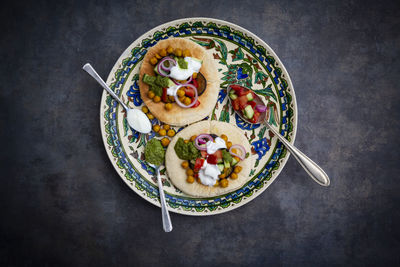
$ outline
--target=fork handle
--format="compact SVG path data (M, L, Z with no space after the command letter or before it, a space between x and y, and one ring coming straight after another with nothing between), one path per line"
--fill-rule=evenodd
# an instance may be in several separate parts
M171 232L173 228L169 213L167 209L166 204L165 196L162 184L159 168L156 168L157 178L158 185L160 198L162 214L162 218L163 228L165 232Z
M315 182L322 186L329 186L330 182L328 175L324 172L322 168L320 167L303 153L299 149L294 146L280 134L266 121L264 121L269 130L281 141L294 157L309 175Z

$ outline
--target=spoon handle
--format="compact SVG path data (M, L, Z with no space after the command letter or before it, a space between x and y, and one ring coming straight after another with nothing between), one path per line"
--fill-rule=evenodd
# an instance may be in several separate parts
M128 111L128 108L119 98L108 86L103 80L89 63L87 63L83 66L83 70L84 70L90 75L115 99L121 104L126 111Z
M165 197L163 188L160 174L159 167L156 168L157 180L159 189L160 201L161 202L162 218L163 228L165 232L171 232L173 228L172 225L169 213L167 208L166 205Z
M322 186L329 186L330 180L326 173L314 162L298 149L294 146L280 134L265 120L265 123L270 131L280 140L295 158L315 182Z

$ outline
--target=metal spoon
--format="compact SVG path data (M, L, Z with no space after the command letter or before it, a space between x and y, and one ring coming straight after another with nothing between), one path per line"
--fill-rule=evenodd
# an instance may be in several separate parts
M167 209L164 191L160 174L160 165L157 166L153 164L150 163L148 164L154 168L156 172L158 185L159 190L160 200L161 205L162 217L163 228L165 232L171 232L173 228L168 209Z
M108 86L89 63L86 63L82 68L97 81L106 91L120 103L125 110L127 115L127 121L130 127L139 132L147 134L151 131L151 122L147 117L141 110L137 109L132 109L123 103L119 98Z
M330 180L326 173L314 162L303 153L299 149L294 146L280 134L270 125L266 119L266 115L264 111L260 116L257 123L264 122L268 128L286 147L295 158L309 175L315 182L322 186L329 186ZM258 104L264 105L262 101L256 93L254 101ZM241 114L241 112L234 110L242 119L248 123L253 124ZM232 105L231 100L229 96L229 92L232 88L228 85L227 92L227 96L231 105ZM251 89L241 86L242 87L251 90Z

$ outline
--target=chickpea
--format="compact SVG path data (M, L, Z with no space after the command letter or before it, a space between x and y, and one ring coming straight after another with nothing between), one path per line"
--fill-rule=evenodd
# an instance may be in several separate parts
M168 138L165 137L161 139L161 142L162 146L167 147L169 145L170 141Z
M218 177L222 179L226 177L225 173L223 173L218 176Z
M229 183L227 179L221 179L220 181L220 185L222 188L226 188L227 187Z
M233 153L237 154L237 150L238 149L234 148L232 149L232 153Z
M186 144L190 142L189 140L184 140L184 144L185 142Z
M147 107L148 106L144 106L143 105L142 110L144 113L148 113L149 111Z
M174 96L168 96L168 98L171 102L175 102L175 100Z
M165 107L166 110L171 110L172 108L172 104L170 103L166 103L164 107Z
M232 145L232 142L229 141L226 143L227 149L230 149Z
M175 49L175 55L179 57L183 56L182 55L182 50L180 48L176 48L178 49Z
M159 53L160 55L160 56L164 57L167 56L167 51L164 47L164 49L161 49Z
M198 136L195 135L191 136L190 141L194 142L197 137Z
M161 100L160 96L154 96L153 101L157 103L161 101Z
M159 133L160 136L165 136L166 134L166 130L164 129L160 129L158 133Z
M240 158L236 156L234 156L235 159L238 163L240 160Z
M215 185L214 183L214 187L218 187L220 185L219 181L216 181Z
M150 62L152 65L156 65L158 61L156 57L154 57L150 59Z
M173 54L173 50L174 51L172 47L170 45L167 49L167 53L169 54Z
M182 104L183 103L186 97L184 96L180 97L179 96L179 100Z
M189 162L187 161L183 161L181 165L184 169L187 169L189 165Z
M231 179L237 179L238 177L237 173L232 173L230 176Z
M158 132L159 132L160 128L160 125L154 125L153 127L153 131Z
M199 184L203 184L201 182L201 179L198 177L197 176L196 180Z
M150 113L148 113L146 114L149 119L149 120L153 120L154 119L154 115Z
M156 53L155 56L157 59L161 59L162 58L160 54Z
M190 57L191 55L190 50L189 49L185 49L183 52L183 57Z
M155 93L153 91L149 91L148 94L147 94L150 99L153 99L155 97Z
M192 77L195 79L197 78L197 73L195 73L197 72L193 73Z
M185 105L190 105L192 101L191 98L187 97L186 97L183 102Z
M195 180L193 176L188 176L186 180L188 183L194 183L194 179Z
M186 174L189 176L193 176L194 175L194 171L192 169L188 168L186 171Z
M236 166L234 169L234 173L240 173L242 169L242 167L240 166Z
M228 142L228 139L226 135L224 134L223 134L219 137L221 138L226 142Z
M184 89L178 89L177 93L178 97L182 97L185 96L185 92Z
M167 134L169 137L173 137L175 134L175 130L171 129L169 130L168 130Z
M169 130L170 129L170 125L166 124L164 124L163 127L165 130Z

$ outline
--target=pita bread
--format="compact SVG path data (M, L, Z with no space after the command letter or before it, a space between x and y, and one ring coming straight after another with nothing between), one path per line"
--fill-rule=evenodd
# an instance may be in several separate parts
M171 181L175 186L186 194L196 197L212 197L225 194L236 190L240 188L252 178L249 175L251 168L254 164L254 158L251 154L251 146L241 130L235 126L226 122L212 121L202 121L189 126L177 134L170 143L166 152L166 167L168 175ZM238 174L238 178L234 180L230 179L228 187L224 188L220 187L206 186L195 181L195 182L191 184L185 181L187 177L186 170L180 166L184 160L179 159L175 152L174 147L179 138L188 139L193 135L197 135L202 133L214 134L220 136L224 133L233 144L240 144L244 146L247 152L250 152L250 156L244 160L239 162L238 165L242 167L242 171Z
M203 119L211 113L217 101L219 93L219 75L214 61L204 48L192 41L180 38L171 38L159 42L147 52L143 60L139 75L139 85L141 97L150 111L156 118L165 123L176 126L183 126ZM154 57L156 53L162 49L166 49L170 46L174 48L181 48L182 50L189 49L192 57L199 59L203 61L200 72L206 79L206 89L203 94L199 96L200 105L195 108L183 108L176 104L172 104L172 109L167 111L164 107L164 103L161 102L157 103L153 102L147 95L150 87L145 83L142 80L144 73L155 77L154 66L150 64L150 59Z

